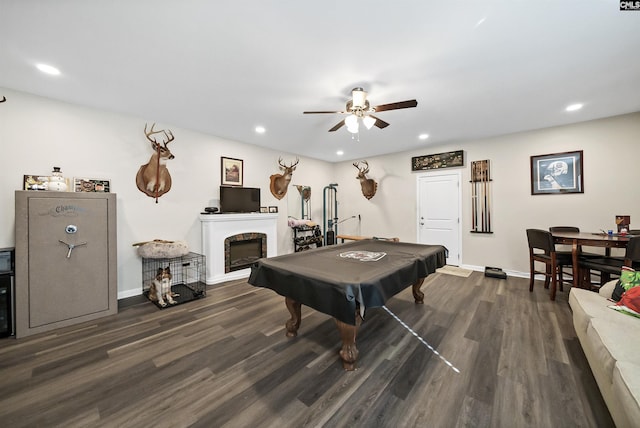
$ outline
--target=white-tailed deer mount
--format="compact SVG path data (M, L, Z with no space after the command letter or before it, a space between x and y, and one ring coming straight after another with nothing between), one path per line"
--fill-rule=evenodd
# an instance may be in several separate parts
M311 187L308 186L296 185L296 187L304 201L308 201L310 200L311 192Z
M282 158L279 158L278 162L281 170L283 170L283 174L274 174L270 176L270 190L274 197L280 200L286 195L288 188L290 182L292 177L292 173L296 168L297 164L299 163L299 159L297 157L295 162L288 166L282 163Z
M365 174L369 173L369 168L368 163L365 159L364 161L360 162L365 165L364 169L359 167L360 163L359 161L352 164L359 170L358 174L356 178L360 181L362 193L369 200L374 196L377 190L377 183L372 178L367 178Z
M148 163L141 166L136 176L136 183L139 190L147 195L156 199L166 193L170 190L172 182L166 164L169 159L174 159L174 155L170 151L166 145L175 139L170 130L164 130L154 131L155 122L147 132L147 124L145 124L144 131L147 139L151 142L154 153L151 157ZM164 141L158 143L156 139L151 136L160 133L164 134Z

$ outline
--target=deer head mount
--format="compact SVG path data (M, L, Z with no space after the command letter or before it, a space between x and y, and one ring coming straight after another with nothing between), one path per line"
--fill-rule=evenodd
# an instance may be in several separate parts
M167 161L175 158L167 146L175 138L170 130L164 130L154 131L155 122L147 132L147 124L145 124L144 132L147 139L151 142L154 153L151 157L148 163L141 166L136 176L136 183L139 190L147 195L156 199L156 204L158 198L169 191L172 183L170 174L166 166ZM156 134L164 134L164 139L160 144L154 136Z
M274 174L270 176L270 190L274 197L275 197L279 200L283 198L287 193L288 187L292 177L292 173L296 168L297 164L299 163L299 159L297 157L295 162L288 166L282 163L282 158L279 158L279 161L278 161L280 169L283 170L283 174Z
M356 162L352 164L359 170L358 174L356 178L360 181L362 193L369 200L374 196L377 190L377 184L372 178L367 178L365 174L369 173L369 167L368 162L365 160L361 162ZM360 168L360 163L365 164L364 168Z
M311 187L309 186L296 185L296 187L304 201L308 201L310 200L311 192Z

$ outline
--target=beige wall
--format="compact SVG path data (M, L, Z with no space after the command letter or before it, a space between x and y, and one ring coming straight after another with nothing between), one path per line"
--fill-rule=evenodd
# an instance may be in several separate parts
M631 215L632 227L640 228L640 174L637 162L640 157L640 112L616 117L486 139L418 149L414 151L368 159L372 176L380 183L378 194L369 201L363 198L340 199L343 203L339 210L342 215L362 212L361 230L363 235L398 236L405 240L416 240L416 173L410 172L410 157L454 150L465 150L465 166L462 170L463 195L462 244L462 265L482 270L486 266L498 266L516 275L528 275L528 253L525 228L547 228L553 225L576 225L586 232L614 228L614 217L618 214ZM584 193L563 195L530 195L530 156L575 150L584 150ZM490 159L492 171L492 220L494 234L471 234L469 167L470 161ZM358 183L354 178L356 170L351 164L346 162L336 166L335 175L343 192L360 192ZM346 221L340 232L345 234L355 231L356 225Z
M200 212L219 198L221 156L244 159L244 186L261 188L261 205L279 207L279 227L278 253L292 252L291 230L287 227L287 199L278 200L269 192L269 175L279 172L278 157L282 156L286 163L295 160L294 155L227 140L175 127L170 124L158 123L155 129L170 128L176 137L169 147L176 158L167 163L173 182L171 191L161 197L158 203L138 190L134 179L140 165L147 163L153 152L143 133L145 122L153 122L154 118L138 118L77 106L2 88L2 92L9 100L0 107L0 143L4 164L0 170L0 247L14 247L14 191L21 189L23 174L50 175L53 166L60 166L65 177L107 178L111 180L112 192L117 193L118 267L118 289L120 298L142 293L141 262L132 243L154 239L185 240L192 251L201 252ZM307 184L318 190L330 181L331 164L313 159L301 158L293 177L293 183ZM322 203L320 198L320 203L312 204L312 215L321 217Z
M339 218L346 220L339 225L339 233L375 236L398 236L407 241L416 241L416 175L410 171L410 157L453 150L465 150L465 166L462 170L463 196L462 265L480 269L488 265L501 267L513 274L524 275L528 270L525 228L565 224L576 225L587 231L612 228L615 214L628 214L640 227L640 200L636 186L639 176L635 162L640 156L640 113L482 140L434 146L425 145L413 151L368 159L372 178L379 182L378 194L369 201L362 196L352 161L334 164L302 157L291 183L310 185L312 189L312 218L321 224L323 188L330 183L338 183ZM118 286L120 298L141 293L141 265L132 243L157 238L187 241L192 251L201 252L199 212L218 198L221 156L243 159L245 168L244 185L262 188L262 206L276 205L279 209L279 253L292 252L291 233L286 224L288 208L286 198L279 201L269 193L268 177L277 171L278 156L293 160L293 155L203 134L161 123L156 126L170 128L176 137L170 148L176 157L168 163L174 186L158 203L138 191L135 185L135 175L140 165L147 162L152 152L142 132L145 122L153 122L154 118L141 118L81 107L2 88L9 101L0 106L0 145L5 163L0 171L0 247L14 246L14 191L21 188L23 174L49 174L53 166L60 166L66 177L111 178L112 189L118 196ZM585 194L530 196L529 156L584 149ZM469 160L490 159L492 165L494 234L489 235L470 234L470 211Z

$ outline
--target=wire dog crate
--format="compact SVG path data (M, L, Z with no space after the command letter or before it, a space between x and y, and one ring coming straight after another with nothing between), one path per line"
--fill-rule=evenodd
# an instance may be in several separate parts
M163 307L157 302L153 302L160 308L164 308L201 298L206 296L206 288L205 279L206 269L205 256L200 254L191 252L181 257L171 258L142 258L142 270L143 292L149 299L149 290L160 269L169 267L171 274L171 290L173 299L176 303L172 305L168 304Z

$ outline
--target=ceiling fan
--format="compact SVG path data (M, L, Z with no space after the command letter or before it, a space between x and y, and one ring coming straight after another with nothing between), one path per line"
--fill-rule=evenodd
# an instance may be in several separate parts
M363 88L357 87L352 90L352 99L347 101L345 111L306 111L302 114L348 114L348 116L329 130L329 132L334 132L346 124L348 132L357 133L359 129L359 119L361 119L363 124L369 129L375 126L382 129L390 124L371 114L384 111L416 107L417 103L416 99L380 105L372 107L367 99L367 93Z

